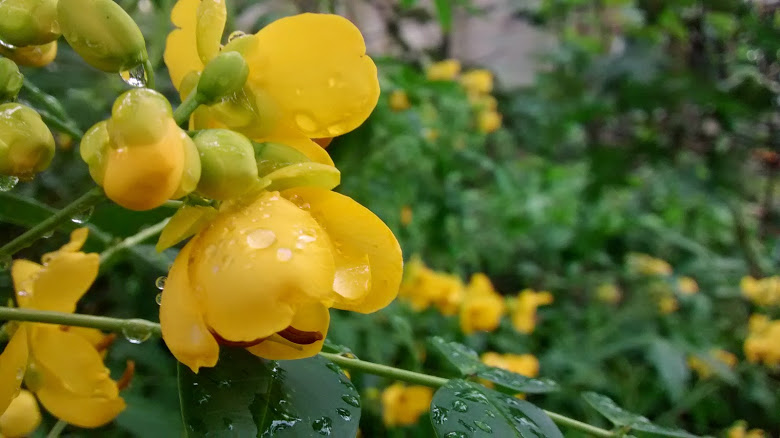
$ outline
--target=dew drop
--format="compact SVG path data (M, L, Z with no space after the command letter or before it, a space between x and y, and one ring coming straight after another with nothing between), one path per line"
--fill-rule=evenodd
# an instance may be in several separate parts
M88 221L94 211L94 207L90 207L90 208L84 210L74 215L71 219L71 221L77 224L82 224Z
M0 175L0 192L5 192L10 190L14 188L19 182L19 178L15 176L6 176Z
M312 429L321 435L326 435L324 436L330 435L332 428L332 420L327 417L322 417L312 422Z
M122 80L129 85L133 87L145 87L147 83L147 74L144 65L140 64L130 69L122 71L119 73Z
M339 415L340 417L346 421L350 421L351 419L351 413L347 409L341 408L337 408L336 411Z
M288 248L279 248L277 251L276 257L278 261L284 262L289 261L292 257L292 251Z
M294 118L295 122L301 130L307 133L313 132L317 130L317 124L314 119L310 116L306 114L302 113L297 113Z
M240 31L235 31L229 34L228 38L228 42L231 42L236 39L242 37L246 35L244 32L239 30Z
M454 410L463 413L463 412L467 412L468 408L468 407L463 401L459 400L455 400L452 404Z
M0 271L4 271L9 270L12 264L12 257L8 255L2 255L4 256L0 256Z
M344 402L354 407L359 408L360 406L360 402L355 396L347 394L348 395L344 395L341 397Z
M162 293L158 293L155 298L157 305L161 305L162 299Z
M444 435L444 438L468 438L468 436L466 433L458 431L454 431L448 433Z
M12 44L6 42L2 40L0 40L0 46L10 50L14 50L18 48Z
M257 249L262 249L267 248L273 244L276 240L276 234L272 230L262 229L256 229L247 235L246 240L247 244L250 248Z
M158 277L155 282L155 287L156 285L157 289L162 290L164 289L166 283L167 277L163 276L159 277Z
M440 406L434 405L431 410L431 417L434 423L441 425L447 420L447 409Z
M52 230L42 235L41 238L46 239L47 239L51 238L54 234L54 230Z
M483 431L488 433L492 433L492 429L488 424L484 422L479 420L475 420L474 423L479 429Z
M133 320L130 320L126 326L122 328L121 332L126 339L131 343L136 344L140 344L148 340L151 336L151 331L146 328L138 326Z

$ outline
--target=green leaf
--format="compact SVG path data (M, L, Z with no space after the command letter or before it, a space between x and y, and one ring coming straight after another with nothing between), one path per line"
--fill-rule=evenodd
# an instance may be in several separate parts
M562 434L545 412L528 402L517 398L485 387L476 383L463 380L453 379L435 393L431 405L431 419L433 427L438 437L455 438L484 437L535 437L562 438Z
M627 411L617 405L613 400L606 396L593 392L587 392L581 396L595 409L616 426L628 428L634 435L641 436L661 436L685 438L697 437L696 436L682 430L663 427L655 424L645 417L641 415Z
M690 371L687 364L685 353L673 344L663 339L657 338L649 345L648 354L648 358L657 370L664 387L667 392L673 400L680 400L686 391L690 375Z
M548 379L537 379L528 377L502 369L488 366L481 362L476 352L459 343L446 341L440 337L433 337L430 341L434 349L440 353L465 377L478 377L494 383L504 389L512 392L535 393L544 393L556 391L560 388L557 383Z
M359 395L355 387L337 366L320 357L289 361L271 361L260 359L243 349L222 347L219 363L213 368L201 368L197 375L179 363L179 385L181 408L186 434L190 436L233 437L238 436L310 437L320 434L334 436L356 436L361 413Z
M445 33L451 29L453 15L452 10L451 0L435 0L435 4L437 15L440 25Z

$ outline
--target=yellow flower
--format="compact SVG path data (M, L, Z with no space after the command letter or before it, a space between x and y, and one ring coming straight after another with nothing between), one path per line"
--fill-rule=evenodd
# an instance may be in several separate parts
M171 19L178 28L168 36L164 58L174 85L181 93L188 77L203 71L205 65L222 50L242 53L249 67L249 77L243 90L220 103L198 109L193 117L194 128L226 128L235 130L256 141L274 141L285 144L284 139L303 139L335 137L351 131L363 123L376 105L380 91L375 64L367 54L363 37L355 26L343 17L327 14L302 14L280 19L268 25L255 34L235 38L222 48L220 42L226 20L226 2L218 0L179 0L173 9Z
M531 289L525 289L520 292L515 300L510 304L511 320L514 328L519 332L529 334L534 331L536 323L536 311L539 306L548 305L552 303L554 299L551 293L546 291L536 292Z
M28 389L35 393L43 406L56 417L80 427L91 428L103 425L113 420L125 407L116 383L111 379L96 345L83 336L83 332L53 325L21 322L0 356L0 412L5 412L22 383L23 378ZM71 240L59 250L42 256L43 265L25 260L15 260L11 270L18 303L23 308L73 313L77 302L95 280L98 270L99 256L94 253L86 254L79 251L86 240L89 229L81 228L71 233Z
M472 95L482 95L491 93L493 89L493 76L490 71L482 69L475 69L464 73L461 77L460 80L461 85L466 89L467 94Z
M401 383L394 383L386 388L382 393L381 398L383 409L383 421L385 425L390 427L399 426L408 426L417 423L421 415L429 410L433 395L433 389L423 386L406 386Z
M466 289L463 301L460 308L460 325L461 329L464 334L470 334L476 331L493 331L499 326L501 318L505 312L505 303L503 297L495 291L489 279L485 274L479 273L473 275Z
M678 310L679 304L677 300L674 296L670 295L666 295L658 298L658 305L659 309L662 314L669 314L674 312Z
M728 429L726 434L727 438L763 438L767 436L765 431L761 429L753 429L747 430L747 422L740 420L733 425Z
M401 224L405 226L409 225L412 221L413 217L413 211L411 207L407 205L406 205L401 208L400 216Z
M672 267L664 260L652 257L646 254L632 253L628 255L628 265L634 270L644 275L651 276L669 276L672 272Z
M395 90L390 94L389 101L389 105L392 110L398 112L403 111L411 107L411 105L407 95L405 91L401 90Z
M687 295L691 295L696 294L699 290L698 283L694 279L690 277L685 276L678 279L678 289L682 294Z
M461 66L460 61L453 59L449 59L431 64L426 70L426 75L429 80L436 81L451 81L455 79L460 72Z
M328 328L330 307L370 314L388 305L397 294L402 272L401 250L393 234L379 218L350 198L321 188L304 187L275 192L262 192L254 198L241 202L224 202L218 215L180 251L169 274L163 291L160 312L163 339L176 358L196 372L202 366L214 366L218 358L218 343L243 346L255 355L269 359L291 359L309 357L319 352Z
M30 435L38 427L41 422L42 417L37 403L33 394L26 390L21 390L17 396L13 399L8 407L0 417L0 436L9 438L24 437Z
M170 105L161 94L149 89L139 88L124 92L114 103L110 120L96 123L85 135L81 143L80 152L83 160L88 164L90 173L94 180L105 189L107 197L121 206L133 210L149 210L159 206L169 199L182 197L195 189L200 178L201 169L199 156L195 145L185 131L178 127L173 118Z
M42 45L25 46L12 49L4 47L0 44L0 55L4 56L23 66L36 67L42 67L49 64L55 59L57 52L57 41L52 41Z
M743 346L746 357L750 363L763 363L769 367L780 365L780 320L771 320L764 315L756 314L750 316L749 327L749 334Z
M598 299L603 302L611 304L615 304L619 302L621 298L621 292L619 288L615 285L610 283L605 283L598 286L596 290L596 295Z
M434 271L425 266L419 258L414 257L407 266L405 278L399 291L399 297L408 302L415 311L422 311L434 305L441 313L446 316L454 315L458 310L463 299L464 289L462 282L457 276Z
M708 362L698 356L689 356L688 361L689 367L697 373L701 379L705 379L711 376L713 372ZM733 354L727 351L719 349L713 349L708 354L712 359L720 362L730 368L734 368L738 361L737 357Z
M502 123L502 118L501 114L494 110L484 110L478 113L478 128L480 132L485 133L490 133L494 132L500 128Z
M756 279L750 276L742 277L740 285L743 296L755 304L762 306L769 306L780 305L780 276L774 276L761 279Z
M515 354L501 354L494 352L486 352L481 357L481 361L488 366L499 368L529 377L537 377L539 374L539 361L534 355L528 354L517 355Z

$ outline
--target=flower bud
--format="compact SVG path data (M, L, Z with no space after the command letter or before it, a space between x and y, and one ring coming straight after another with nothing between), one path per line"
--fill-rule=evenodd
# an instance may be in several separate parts
M109 137L106 120L96 124L86 132L81 141L79 149L82 158L88 166L90 174L94 181L99 185L103 185L109 142Z
M247 79L249 72L248 66L242 55L237 52L224 52L214 58L205 66L197 86L198 97L204 103L213 103L225 96L235 93L242 89Z
M224 200L239 197L257 185L257 166L251 142L246 137L233 131L221 129L212 129L198 132L194 139L195 144L199 152L202 169L201 177L197 187L197 191L207 197L218 200Z
M31 108L15 103L7 103L0 106L0 174L23 178L27 178L46 169L49 165L54 155L55 145L53 136L38 114Z
M340 184L340 172L336 167L324 164L312 162L305 162L291 165L278 169L270 173L261 179L261 183L268 191L280 191L296 187L318 187L327 190L331 190Z
M15 63L9 59L5 58L0 58L0 101L7 100L14 100L22 86L24 78Z
M137 88L128 91L119 96L114 103L112 109L112 114L108 127L112 139L115 143L132 144L146 144L155 142L165 135L168 129L168 122L172 116L172 110L170 104L163 95L153 90L144 88Z
M276 170L293 164L311 161L304 153L292 147L280 143L268 142L263 143L253 143L254 152L258 170L258 175L262 177Z
M19 65L33 67L42 67L49 64L55 59L57 52L57 41L53 41L45 44L21 47L11 49L0 46L0 54L12 60Z
M55 40L59 37L60 31L57 14L57 0L5 0L0 3L0 40L7 45L20 47L45 44Z
M133 19L117 4L110 0L59 0L57 7L59 21L63 35L72 48L89 64L98 69L108 72L126 71L143 63L148 59L143 35Z

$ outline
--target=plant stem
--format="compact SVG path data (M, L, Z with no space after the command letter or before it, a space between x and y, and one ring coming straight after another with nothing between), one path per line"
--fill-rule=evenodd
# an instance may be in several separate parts
M18 308L0 307L0 320L13 320L95 328L100 330L117 332L161 336L160 324L141 319L123 319L108 317ZM368 373L396 380L437 388L446 384L448 379L421 373L414 372L393 367L330 353L320 352L319 355L344 368ZM545 411L554 422L560 425L580 430L593 436L602 437L610 437L617 436L613 432L549 411Z
M147 55L147 59L143 62L143 67L146 73L146 83L145 87L151 89L155 89L155 75L154 68L150 60Z
M62 420L59 420L52 428L50 431L46 436L46 438L58 438L62 432L68 424L68 423Z
M184 205L183 201L174 200L170 200L165 202L162 206L168 208L172 208L177 209Z
M66 122L49 113L46 111L40 110L38 112L44 122L59 131L67 134L72 137L74 141L80 141L84 134L81 130L72 126Z
M158 223L143 229L137 233L124 239L115 245L109 247L100 254L100 263L103 264L109 260L117 253L125 249L131 248L147 239L160 233L168 223L169 219L167 218Z
M175 111L174 110L173 116L176 123L180 126L184 125L189 120L190 116L200 104L197 91L193 90Z
M42 221L35 226L11 241L0 248L0 260L6 259L10 257L20 250L30 245L35 241L64 222L68 221L75 215L94 206L105 199L105 195L101 187L95 187L50 217Z
M34 102L44 107L51 113L57 117L63 119L67 119L67 113L59 101L54 97L44 92L25 78L23 82L23 89L29 96L31 102Z

